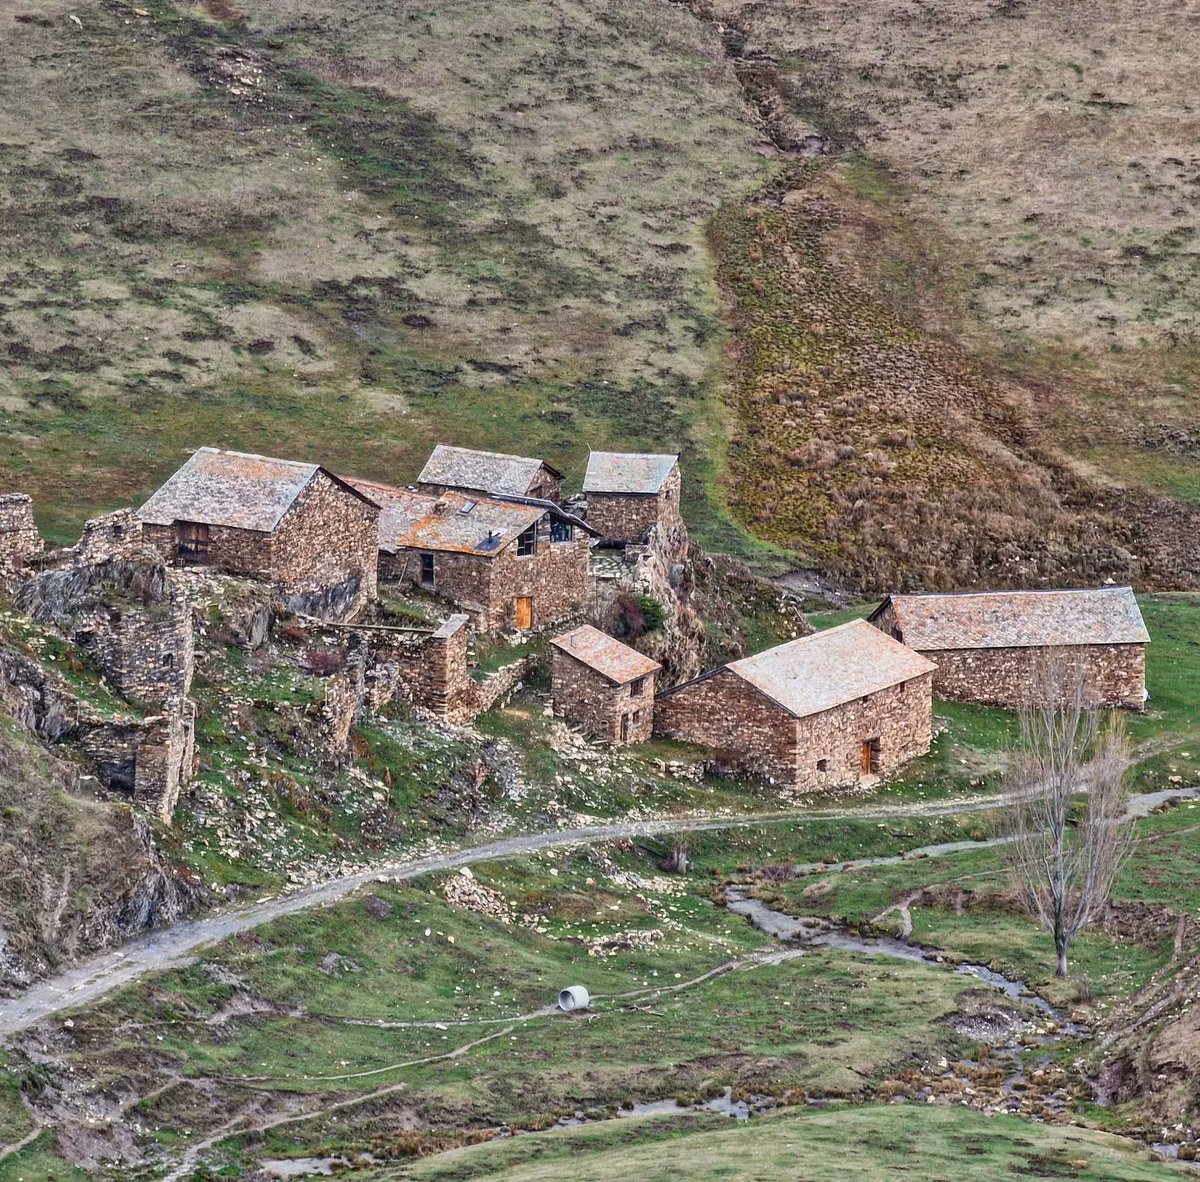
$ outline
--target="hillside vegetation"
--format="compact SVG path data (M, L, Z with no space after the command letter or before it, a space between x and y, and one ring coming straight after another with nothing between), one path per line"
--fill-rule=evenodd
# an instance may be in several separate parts
M1195 316L1185 296L1196 269L1194 120L1183 97L1195 71L1167 0L1125 14L1106 6L973 2L966 5L741 4L465 3L437 8L366 0L40 4L11 0L0 7L7 43L0 117L7 237L0 251L0 468L37 497L42 526L65 538L91 510L140 498L198 442L317 457L370 476L407 480L436 438L550 454L577 480L589 446L680 448L689 471L688 512L703 541L779 569L788 552L865 587L1131 579L1155 585L1195 585L1200 573L1183 537L1193 530L1198 479Z

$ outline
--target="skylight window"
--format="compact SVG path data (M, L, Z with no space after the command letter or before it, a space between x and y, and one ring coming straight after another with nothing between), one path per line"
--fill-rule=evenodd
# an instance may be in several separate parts
M462 515L470 514L477 506L477 502L472 500L467 500L461 507L459 511Z

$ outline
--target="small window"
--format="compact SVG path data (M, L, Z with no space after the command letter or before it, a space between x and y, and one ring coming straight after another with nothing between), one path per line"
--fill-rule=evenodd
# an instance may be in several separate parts
M469 515L477 506L477 502L472 500L467 500L460 508L459 513L462 515Z
M644 694L646 678L642 677L635 680L630 684L630 697L640 697Z
M435 581L435 574L434 555L425 553L420 556L421 564L420 580L423 585L429 586L433 586Z
M571 522L555 520L551 522L550 536L551 542L567 542L572 540L573 536L573 526Z
M636 727L640 724L642 717L642 713L639 709L632 712L630 717L632 726Z
M816 761L816 767L817 771L823 773L828 771L828 758L821 758Z
M537 544L537 527L536 523L519 534L516 545L516 552L518 557L527 557L535 555Z
M171 652L164 652L161 657L161 665L166 669L173 669L175 662L175 654Z

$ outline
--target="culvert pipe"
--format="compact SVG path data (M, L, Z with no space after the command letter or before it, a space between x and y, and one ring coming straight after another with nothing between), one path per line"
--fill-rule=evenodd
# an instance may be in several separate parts
M590 996L588 990L580 985L574 985L561 990L558 996L558 1006L564 1012L570 1012L587 1009L590 1003Z

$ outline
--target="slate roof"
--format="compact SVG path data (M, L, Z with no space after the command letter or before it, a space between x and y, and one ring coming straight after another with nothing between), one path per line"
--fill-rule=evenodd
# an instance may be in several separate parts
M389 553L405 548L495 556L548 511L544 504L521 504L474 497L452 491L439 494L429 494L356 478L347 478L347 483L381 506L379 549Z
M637 453L591 452L583 484L583 493L619 493L652 495L658 493L678 461L678 455Z
M418 478L418 483L436 484L466 489L475 489L494 495L526 495L544 463L539 459L463 448L440 444L434 448ZM562 475L548 465L544 465L556 476Z
M149 524L170 525L179 520L270 533L274 531L291 505L319 471L323 471L320 465L207 447L200 448L137 510L139 519ZM349 489L352 494L373 504L357 490Z
M784 644L724 666L798 718L816 714L935 670L934 664L863 620L855 620Z
M552 644L618 685L626 684L661 669L661 665L638 651L590 625L583 625L550 640Z
M905 645L924 651L1010 647L1067 646L1102 644L1145 644L1150 639L1132 590L1128 587L1107 587L1094 589L989 592L891 596L872 616L872 620L891 602Z

